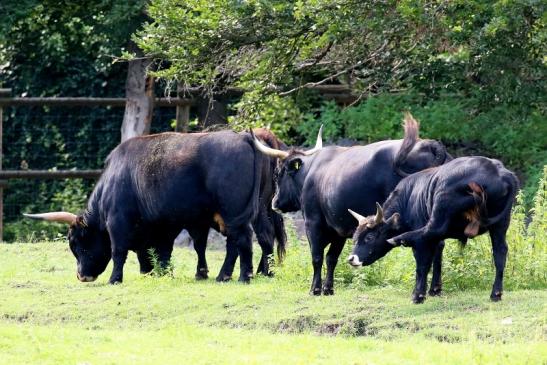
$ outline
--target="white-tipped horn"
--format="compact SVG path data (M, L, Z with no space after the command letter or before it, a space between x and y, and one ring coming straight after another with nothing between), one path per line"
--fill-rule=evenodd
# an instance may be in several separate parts
M363 216L350 209L348 209L348 212L358 221L359 225L364 224L366 221L366 217Z
M317 152L322 149L322 135L323 125L321 125L321 126L318 133L316 143L314 148L310 150L304 152L305 155L311 155Z
M279 158L282 160L288 157L289 153L285 151L279 150L266 146L261 142L258 139L254 134L255 133L251 133L252 135L254 144L257 149L264 154L271 157Z
M24 213L23 215L28 218L32 219L49 221L54 222L65 223L70 225L75 223L77 217L75 214L67 212L49 212L47 213L34 214L30 214Z

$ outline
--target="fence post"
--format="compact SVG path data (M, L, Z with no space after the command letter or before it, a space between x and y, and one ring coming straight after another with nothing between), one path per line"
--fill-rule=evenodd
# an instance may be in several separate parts
M3 242L3 190L6 185L6 180L0 180L0 242ZM0 172L2 169L3 147L2 143L3 137L3 108L0 104ZM10 96L11 92L11 89L0 89L0 97Z
M176 120L175 131L184 133L188 132L189 124L190 105L176 105ZM181 98L183 93L183 89L179 83L177 86L177 98Z

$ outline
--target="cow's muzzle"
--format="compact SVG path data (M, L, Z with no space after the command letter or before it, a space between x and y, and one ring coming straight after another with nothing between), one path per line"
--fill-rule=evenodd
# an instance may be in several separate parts
M350 255L348 258L348 263L354 267L358 267L362 266L363 263L360 261L357 255Z
M97 277L81 275L79 274L81 273L77 272L77 277L79 281L84 282L92 282L96 280L97 278Z

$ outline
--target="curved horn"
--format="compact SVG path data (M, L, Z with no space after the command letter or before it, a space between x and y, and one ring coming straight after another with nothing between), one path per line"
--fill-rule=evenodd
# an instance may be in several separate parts
M377 210L375 218L375 224L380 224L383 220L383 210L381 205L377 202L376 203Z
M350 209L348 209L348 212L358 221L359 225L364 224L366 221L366 217L363 216Z
M39 220L43 220L47 221L65 223L71 225L75 223L77 218L75 214L67 212L47 212L49 213L33 214L29 214L23 213L24 216L31 219Z
M322 134L323 126L322 124L319 130L315 146L313 149L309 150L304 152L304 155L311 155L317 152L321 149L322 149Z
M282 160L288 157L289 153L285 151L279 150L266 146L258 140L258 139L251 130L251 136L252 134L254 144L257 149L258 150L264 154L268 156L276 158L280 158Z

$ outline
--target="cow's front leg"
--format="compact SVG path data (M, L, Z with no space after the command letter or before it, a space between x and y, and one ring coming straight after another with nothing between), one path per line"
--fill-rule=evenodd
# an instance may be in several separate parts
M440 241L435 247L435 254L433 260L433 269L431 282L430 287L428 294L431 296L439 296L442 291L442 281L441 277L442 273L442 257L445 244L444 241Z
M135 231L129 228L135 225L122 219L110 219L107 223L107 228L111 241L111 255L113 263L113 269L109 281L110 284L120 284L123 280L123 269L127 258L129 247L139 247L134 240Z
M414 303L419 304L424 302L426 296L427 280L427 276L431 267L431 266L435 252L435 248L430 245L423 245L421 244L417 247L413 247L413 253L415 258L416 264L416 282L414 290L412 295L412 299Z
M109 284L117 284L122 283L123 279L123 268L128 254L128 250L123 248L114 248L112 251L113 268L112 273L109 280Z
M271 276L274 274L270 271L269 262L272 256L274 247L274 240L275 234L273 224L269 218L266 209L262 207L253 223L253 228L259 245L262 251L261 259L258 266L257 274L262 274L266 276Z
M503 278L508 248L506 241L506 234L507 226L501 226L499 227L494 227L490 229L495 268L496 270L495 279L490 297L492 301L501 301L503 290Z
M323 295L334 295L334 272L341 252L344 246L345 242L345 238L336 237L332 240L328 251L326 257L327 273L325 281L323 284Z

